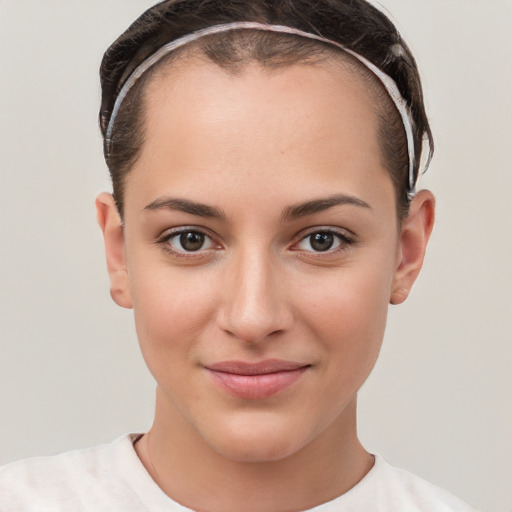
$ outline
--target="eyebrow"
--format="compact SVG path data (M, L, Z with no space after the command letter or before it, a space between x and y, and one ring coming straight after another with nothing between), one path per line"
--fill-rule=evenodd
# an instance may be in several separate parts
M364 208L371 209L370 205L364 201L354 196L342 194L334 195L305 202L296 204L289 207L284 210L281 219L289 221L324 211L335 206L344 205L350 205Z
M282 220L287 221L294 220L320 212L339 205L350 205L365 208L371 208L369 204L358 198L350 195L340 194L336 194L328 197L316 199L292 205L286 208L282 214ZM193 215L208 218L213 218L225 221L227 217L223 211L214 207L201 203L185 199L167 197L163 197L155 200L143 208L144 211L154 211L164 209L179 211Z
M145 206L143 210L148 211L152 211L164 209L179 211L197 216L222 220L226 220L226 216L223 211L214 207L204 204L184 199L166 197L162 197Z

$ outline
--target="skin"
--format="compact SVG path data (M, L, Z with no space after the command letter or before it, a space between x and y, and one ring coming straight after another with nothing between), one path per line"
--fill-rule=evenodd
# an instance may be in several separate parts
M356 430L356 394L375 364L384 334L388 305L405 300L420 270L434 218L434 198L428 190L416 194L408 217L398 223L393 185L383 165L378 138L378 122L373 102L360 76L343 63L330 61L269 71L251 63L236 77L211 64L189 58L175 64L155 77L147 89L146 138L140 158L127 177L123 227L109 193L97 198L98 220L104 234L112 297L122 307L133 308L143 356L158 385L154 427L136 445L136 450L151 476L169 496L193 510L269 512L303 510L335 498L356 485L370 470L374 460L359 443ZM272 397L252 401L229 394L215 383L205 366L228 360L255 362L276 358L309 365L297 382ZM206 248L187 254L179 244L179 235L164 242L161 237L181 227L208 234ZM219 210L221 217L210 217L177 210L177 202L164 204L169 198L191 201ZM336 196L344 202L299 216L286 216L296 205ZM334 231L334 248L323 252L313 250L310 234Z

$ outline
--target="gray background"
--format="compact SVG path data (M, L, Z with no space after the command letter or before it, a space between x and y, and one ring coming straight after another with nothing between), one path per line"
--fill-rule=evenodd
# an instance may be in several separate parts
M92 206L95 194L110 187L103 159L96 119L99 97L97 69L105 47L153 0L0 0L0 464L28 456L47 454L107 442L129 431L144 431L152 420L154 385L139 354L131 313L115 306L110 300L101 239ZM438 198L438 219L423 273L406 305L392 308L381 361L360 394L360 434L367 448L463 497L484 512L512 512L512 325L512 176L510 158L512 139L512 2L501 0L387 0L380 3L388 9L415 53L422 70L428 106L437 143L437 154L423 185L432 189Z

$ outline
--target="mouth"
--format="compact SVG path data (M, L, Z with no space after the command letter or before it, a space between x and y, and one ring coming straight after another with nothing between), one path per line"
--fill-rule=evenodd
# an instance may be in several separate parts
M227 361L209 365L205 367L209 372L214 381L220 388L237 397L254 400L267 398L273 396L291 386L300 379L311 365L288 361L274 359L255 363L249 363L241 361Z

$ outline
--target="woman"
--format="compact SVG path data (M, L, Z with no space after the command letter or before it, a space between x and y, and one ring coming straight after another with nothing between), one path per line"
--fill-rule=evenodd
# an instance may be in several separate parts
M357 393L377 359L384 332L388 304L404 302L420 270L434 219L434 199L430 191L415 192L424 137L433 145L414 58L388 19L364 1L222 2L185 0L161 2L142 16L106 53L102 67L103 102L100 116L106 157L115 192L97 197L98 220L104 235L112 298L122 307L133 308L143 356L158 385L154 424L147 434L126 436L111 445L13 465L0 473L1 510L200 510L204 511L387 510L471 510L456 498L368 453L358 440L356 428Z

